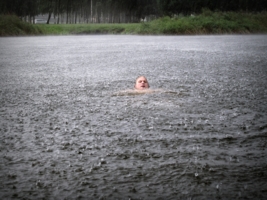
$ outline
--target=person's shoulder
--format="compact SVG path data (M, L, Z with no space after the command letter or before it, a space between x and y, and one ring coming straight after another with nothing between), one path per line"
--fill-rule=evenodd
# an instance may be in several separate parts
M152 89L148 88L148 89L141 90L135 89L129 89L121 91L114 93L113 97L114 96L120 96L131 95L146 94L150 94L160 92L164 92L164 90L160 89Z

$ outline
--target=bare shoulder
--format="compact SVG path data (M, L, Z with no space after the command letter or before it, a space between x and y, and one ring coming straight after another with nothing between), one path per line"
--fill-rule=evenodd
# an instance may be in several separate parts
M129 90L125 90L114 93L113 96L126 96L133 95L146 94L159 93L166 92L162 89L149 89L141 90L131 89L127 89Z

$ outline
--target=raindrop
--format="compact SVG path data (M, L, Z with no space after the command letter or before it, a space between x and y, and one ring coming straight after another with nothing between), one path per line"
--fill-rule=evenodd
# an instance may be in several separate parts
M100 163L102 164L106 164L107 163L104 158L101 158Z
M113 191L116 192L118 192L118 189L115 187L113 187Z

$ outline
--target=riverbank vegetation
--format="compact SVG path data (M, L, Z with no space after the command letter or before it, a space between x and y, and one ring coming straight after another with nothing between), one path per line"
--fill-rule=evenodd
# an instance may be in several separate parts
M255 13L231 12L213 12L204 8L201 14L188 16L178 15L174 17L165 16L151 21L152 22L130 23L116 23L112 24L108 23L101 23L97 24L93 23L85 24L32 24L24 22L15 16L3 15L0 16L0 35L3 36L30 35L58 35L81 34L146 34L155 35L168 34L172 35L189 34L238 34L261 33L267 33L267 12Z
M79 34L214 34L237 33L267 33L267 0L223 0L219 1L199 0L107 0L23 0L1 0L0 7L0 36L23 35L56 35Z
M211 34L233 34L256 33L267 33L267 12L257 13L257 14L238 12L211 12L210 10L204 9L200 15L183 17L182 16L178 16L174 18L165 17L155 20L150 23L144 23L140 26L142 27L139 33L148 34Z
M40 27L36 26L33 25L23 21L16 16L14 15L0 15L0 36L15 36L34 35L39 35L44 33L42 29Z
M202 9L205 8L213 12L246 12L253 13L267 11L267 0L222 0L218 1L204 0L126 0L48 0L1 0L0 7L0 14L12 14L16 15L23 20L34 24L38 19L47 22L45 23L68 24L101 23L139 23L141 19L148 21L168 16L171 18L181 15L188 16L192 14L197 15L201 14Z

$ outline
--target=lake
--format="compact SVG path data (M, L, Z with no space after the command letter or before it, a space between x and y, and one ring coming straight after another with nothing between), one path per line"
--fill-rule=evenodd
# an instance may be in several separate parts
M0 198L5 199L238 199L266 199L267 195L267 42L267 35L164 36L104 35L85 35L81 36L0 37ZM152 89L161 89L157 92L141 94L122 92L133 88L135 80L140 75L145 75Z

